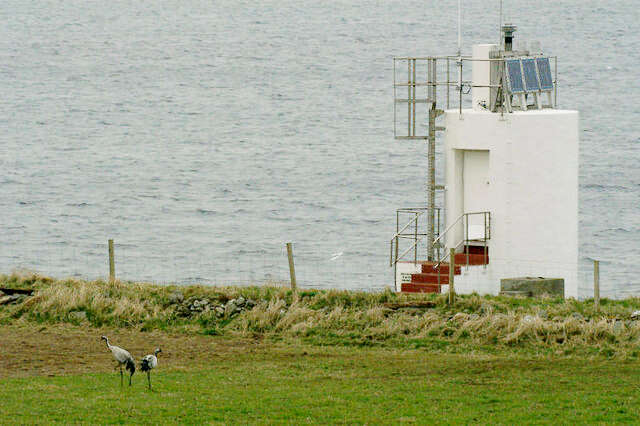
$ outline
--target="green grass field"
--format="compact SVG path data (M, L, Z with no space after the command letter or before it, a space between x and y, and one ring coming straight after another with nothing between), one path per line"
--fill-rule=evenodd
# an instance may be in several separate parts
M0 276L2 287L34 289L34 294L0 306L0 424L64 423L111 424L115 423L186 424L322 423L327 424L468 423L529 424L640 423L639 370L640 321L631 314L640 308L640 299L602 300L599 312L591 302L550 298L524 298L459 296L451 307L445 295L405 295L386 291L378 293L306 290L295 292L285 288L249 287L158 286L144 283L60 280L34 275ZM139 359L159 345L163 348L151 393L146 388L146 376L137 372L132 387L120 387L119 373L111 372L112 356L98 337L104 333ZM205 298L212 308L241 297L255 301L251 308L238 311L192 310L188 304ZM185 303L172 301L173 293L181 292Z
M146 376L136 373L132 387L120 387L118 373L85 374L55 377L12 378L0 380L1 422L6 423L199 423L375 423L542 423L636 423L640 421L639 372L636 362L558 358L531 359L480 355L433 355L421 350L404 350L286 345L275 346L264 343L241 353L211 354L211 360L192 368L165 370L160 366L153 376L154 392L146 390Z

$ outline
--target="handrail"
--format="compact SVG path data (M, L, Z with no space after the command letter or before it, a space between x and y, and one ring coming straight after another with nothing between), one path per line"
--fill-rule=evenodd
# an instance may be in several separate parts
M397 223L399 220L399 212L407 213L411 213L415 216L399 231L393 236L390 242L390 266L394 266L397 262L399 258L403 257L408 251L406 251L398 258L398 238L405 235L401 233L404 232L413 222L415 225L415 231L413 235L415 240L417 241L418 229L418 218L427 210L422 208L418 208L414 209L398 209L396 213L397 215ZM396 257L394 263L393 256L393 244L395 240L396 252ZM417 261L417 248L414 258L414 260ZM415 242L413 248L416 244Z
M425 211L419 212L413 212L415 215L415 217L409 221L406 225L391 238L391 243L399 236L403 233L402 232L412 224L412 222L416 222L419 217L424 214L426 210L425 208Z
M442 237L444 237L447 232L460 221L460 219L466 216L476 215L481 214L486 215L490 215L490 211L477 211L479 212L474 212L464 213L457 217L455 221L440 234L434 241L434 248L436 244Z
M449 226L434 240L433 245L435 248L436 243L443 237L447 234L450 229L457 224L460 219L465 216L465 213L463 213L455 219L455 221Z
M478 215L483 215L484 217L483 239L485 247L485 258L486 256L486 244L488 239L490 239L491 211L479 211L477 212L472 212L464 213L457 217L453 223L445 229L445 231L436 238L433 243L435 248L440 241L452 228L458 224L462 218L466 218L466 236L452 248L456 249L462 244L474 240L469 238L469 216ZM445 250L445 255L437 260L437 262L434 266L434 268L438 268L450 254L448 250ZM468 261L468 251L467 253L467 263ZM487 222L487 216L489 220Z
M425 238L423 237L420 238L414 241L414 244L407 249L400 255L398 257L396 260L396 264L399 258L400 259L417 246L419 242L420 242ZM394 265L389 265L392 266Z
M418 232L418 219L430 210L427 208L402 208L397 210L397 224L396 229L398 229L399 213L412 214L413 216L403 227L394 234L390 241L390 266L396 265L399 260L412 250L414 250L413 262L417 262L418 249L417 248L419 243L423 241L429 234L428 232ZM399 238L412 238L414 242L410 247L399 254ZM438 235L440 223L440 209L436 207L437 215L437 221L435 233ZM413 232L405 233L406 230L414 224ZM395 257L394 254L394 241L395 243Z
M441 264L450 256L450 252L449 250L445 250L446 254L440 259L437 262L434 266L434 269L438 269ZM453 247L455 251L459 246L465 242L465 240L463 239Z

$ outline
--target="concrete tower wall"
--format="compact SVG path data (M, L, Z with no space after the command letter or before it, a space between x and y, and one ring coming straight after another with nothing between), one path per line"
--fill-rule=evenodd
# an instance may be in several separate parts
M456 277L456 291L498 294L500 287L500 279L523 276L560 277L565 279L565 297L578 297L577 267L578 255L578 112L552 109L520 111L505 115L470 108L461 114L456 110L446 111L445 151L446 163L446 221L448 226L462 214L482 207L491 212L491 237L489 241L489 265L464 268L462 276ZM463 226L459 225L447 234L447 247L456 246L463 237Z
M478 60L473 63L472 72L472 80L475 85L488 86L491 84L491 62L489 62L491 52L497 49L499 47L494 44L481 44L479 45L474 45L472 53L474 59ZM472 103L473 109L480 110L485 109L485 108L480 105L485 105L487 109L490 109L490 87L474 87L472 90Z

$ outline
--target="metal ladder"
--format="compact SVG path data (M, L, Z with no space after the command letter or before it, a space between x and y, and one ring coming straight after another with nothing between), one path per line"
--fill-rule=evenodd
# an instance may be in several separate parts
M435 158L436 131L443 131L444 127L436 125L436 119L445 112L437 107L437 58L433 57L426 58L409 57L405 58L394 58L394 138L402 140L427 140L428 144L427 207L427 217L428 221L426 234L427 256L428 260L434 260L434 254L433 243L436 237L435 224L436 212L439 216L440 211L435 207L436 191L445 189L443 185L436 185ZM428 108L428 127L426 136L418 134L416 128L417 104L425 104ZM399 135L397 131L397 104L407 103L407 135ZM407 62L407 82L399 82L396 77L396 73L398 62ZM418 81L418 66L423 62L426 66L426 81ZM407 98L398 98L398 89L407 88ZM426 87L426 97L417 97L418 87Z

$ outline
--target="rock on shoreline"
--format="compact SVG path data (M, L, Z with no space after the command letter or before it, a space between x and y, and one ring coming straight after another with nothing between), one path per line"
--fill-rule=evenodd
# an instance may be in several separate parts
M214 311L216 316L220 318L225 316L230 317L252 309L257 305L257 302L251 299L246 299L241 296L236 299L232 299L224 303L217 301L210 300L210 298L194 296L185 299L181 292L175 292L170 295L169 300L170 304L175 305L175 310L178 315L184 317L188 317L199 314Z

